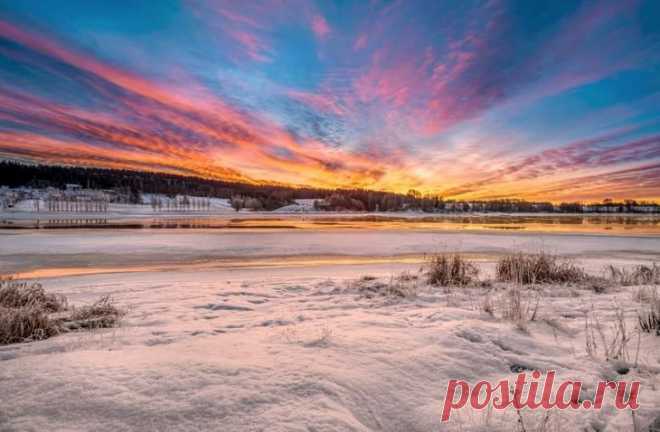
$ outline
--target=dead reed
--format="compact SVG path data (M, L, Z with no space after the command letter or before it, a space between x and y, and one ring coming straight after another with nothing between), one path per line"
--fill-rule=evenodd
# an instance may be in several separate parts
M368 298L372 298L376 296L381 296L393 298L413 298L417 296L418 290L418 279L417 275L408 272L404 272L397 275L391 276L389 281L385 282L373 277L363 277L359 280L351 284L358 292Z
M535 254L518 253L505 256L499 259L496 269L496 276L499 281L506 282L513 282L521 285L530 284L563 283L578 283L582 282L587 278L584 270L574 264L571 260L565 259L561 259L554 255L542 252Z
M109 297L104 297L92 305L75 308L68 308L65 296L46 293L40 284L21 281L10 278L2 278L0 282L0 345L45 339L70 330L112 327L116 325L124 312L115 306Z
M513 322L520 331L528 331L528 323L536 320L538 315L541 298L540 292L529 290L524 290L519 287L511 287L504 295L501 300L500 308L502 312L502 317L507 320Z
M638 265L632 268L618 267L610 265L606 268L610 279L619 284L624 286L639 285L656 285L660 284L660 267L655 262L651 265Z
M660 336L660 298L656 288L652 289L649 289L644 296L644 302L646 306L643 310L638 313L638 321L640 330L647 333L654 333L658 336Z
M635 333L629 330L626 321L623 309L618 306L615 309L614 320L609 323L609 329L602 323L596 311L592 309L590 313L585 314L585 346L588 355L595 358L601 356L607 361L622 361L627 363L634 362L635 366L638 362L640 345L639 344L639 332L637 332L638 342L634 357L629 349L629 344L635 338Z
M66 298L62 296L46 293L41 284L34 282L18 281L8 276L8 278L0 278L0 306L7 308L18 308L32 306L38 306L48 312L58 312L67 308Z
M46 339L59 333L60 329L56 322L50 319L48 312L38 306L24 306L16 308L12 308L0 307L0 345L36 340Z
M427 264L428 270L428 284L447 287L452 286L465 286L476 282L479 272L477 267L459 254L440 254L432 257Z
M67 329L77 329L82 328L86 329L105 328L113 327L117 324L119 320L125 313L117 307L109 296L104 296L93 304L72 308L70 318L64 324Z

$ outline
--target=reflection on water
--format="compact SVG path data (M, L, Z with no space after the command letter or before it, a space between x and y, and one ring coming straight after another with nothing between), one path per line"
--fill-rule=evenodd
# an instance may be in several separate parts
M300 215L274 217L267 214L259 217L232 217L222 216L154 218L77 218L55 219L13 220L0 220L0 228L13 229L101 228L124 229L211 229L234 230L296 230L303 229L326 230L363 229L438 230L561 232L624 234L660 234L660 216L620 215L572 215L568 216L556 215L468 215L464 216L444 215L406 217L394 215Z
M384 256L334 256L330 255L318 256L313 255L299 256L255 257L243 257L232 259L217 259L201 262L187 262L147 265L126 265L119 267L99 267L95 266L42 268L22 271L12 274L17 279L37 279L116 273L160 272L165 271L206 271L211 270L248 268L252 269L263 268L281 268L344 265L393 264L423 264L429 259L423 254L406 254L408 255ZM486 254L464 254L472 260L484 260L488 258Z

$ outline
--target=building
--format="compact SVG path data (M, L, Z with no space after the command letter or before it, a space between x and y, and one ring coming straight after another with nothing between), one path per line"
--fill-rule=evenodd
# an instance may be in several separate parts
M77 184L66 184L65 187L66 191L71 192L80 192L82 189L81 185Z

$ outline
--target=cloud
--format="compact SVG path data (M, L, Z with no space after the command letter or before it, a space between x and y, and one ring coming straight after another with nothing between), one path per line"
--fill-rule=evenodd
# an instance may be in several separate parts
M299 0L221 1L187 0L172 22L150 28L149 32L108 29L105 36L117 42L112 50L94 38L93 19L85 20L85 30L64 25L27 25L40 18L0 20L0 154L41 161L156 170L251 182L274 182L325 187L366 187L404 192L411 188L461 198L518 196L551 199L568 196L593 197L610 192L630 196L660 196L657 162L660 158L660 131L654 121L660 113L649 97L658 93L657 80L647 77L659 60L656 41L641 31L636 18L640 4L613 2L570 4L547 3L542 15L522 4L496 1L460 6L411 1L322 4Z
M314 15L312 19L312 29L315 34L319 39L323 39L331 33L331 29L324 17L320 15Z
M495 195L512 197L525 195L537 198L545 197L562 198L602 198L604 194L613 194L618 191L618 196L637 196L643 190L652 197L660 179L659 164L647 162L660 160L660 134L631 139L626 137L638 130L626 128L609 134L582 140L557 148L549 149L508 163L491 171L482 172L479 180L462 183L454 187L443 190L444 195L457 197L466 196L489 198ZM509 194L501 194L502 190L509 190Z
M92 83L85 90L104 100L105 105L114 107L111 111L97 112L82 110L16 91L3 90L0 94L3 107L0 111L0 121L32 129L53 137L37 142L50 144L42 157L68 162L73 156L50 149L60 140L63 148L78 148L84 144L97 150L103 149L105 164L115 155L114 166L154 162L158 156L167 157L170 162L158 162L159 166L180 166L182 170L207 176L255 181L255 174L262 174L264 178L297 184L340 185L341 181L330 180L338 173L351 176L350 184L360 184L360 172L377 172L376 164L361 157L326 147L317 142L300 143L284 129L266 119L242 112L214 97L189 99L182 89L165 87L107 65L84 55L61 47L53 41L5 25L0 27L0 35L22 44L28 49L57 60L63 67L59 74L74 72ZM6 152L28 146L20 134L9 134L0 146ZM283 158L277 149L286 149L289 155ZM372 182L374 177L370 174L361 181ZM35 145L29 145L30 151L35 152ZM239 167L244 174L229 166Z

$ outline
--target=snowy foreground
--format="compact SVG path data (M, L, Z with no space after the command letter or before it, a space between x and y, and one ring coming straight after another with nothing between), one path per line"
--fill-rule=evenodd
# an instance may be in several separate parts
M524 302L540 301L536 319L521 325L504 318L510 286L496 283L489 288L430 288L418 271L422 253L457 249L475 256L482 270L482 280L492 276L494 258L505 251L543 247L573 257L591 273L598 274L604 265L660 262L660 239L571 235L536 236L388 232L314 233L236 233L123 231L118 233L74 230L54 233L0 232L0 263L12 272L35 272L48 290L67 295L74 304L88 303L107 293L129 311L120 328L89 333L72 333L41 342L0 347L0 431L118 431L125 430L174 431L205 430L228 431L511 431L633 431L645 431L660 414L660 337L636 331L636 316L654 287L613 287L600 294L587 287L551 286L522 291ZM587 399L599 380L641 380L640 409L635 413L614 410L609 397L601 411L496 411L455 410L449 423L439 422L448 379L497 381L515 377L520 370L556 370L560 379L578 379L585 382ZM627 361L606 361L602 344L587 352L585 322L597 319L607 341L611 338L617 312L622 310L631 339L626 348ZM404 270L419 278L407 281L418 293L416 297L400 298L364 295L365 285L393 281Z

